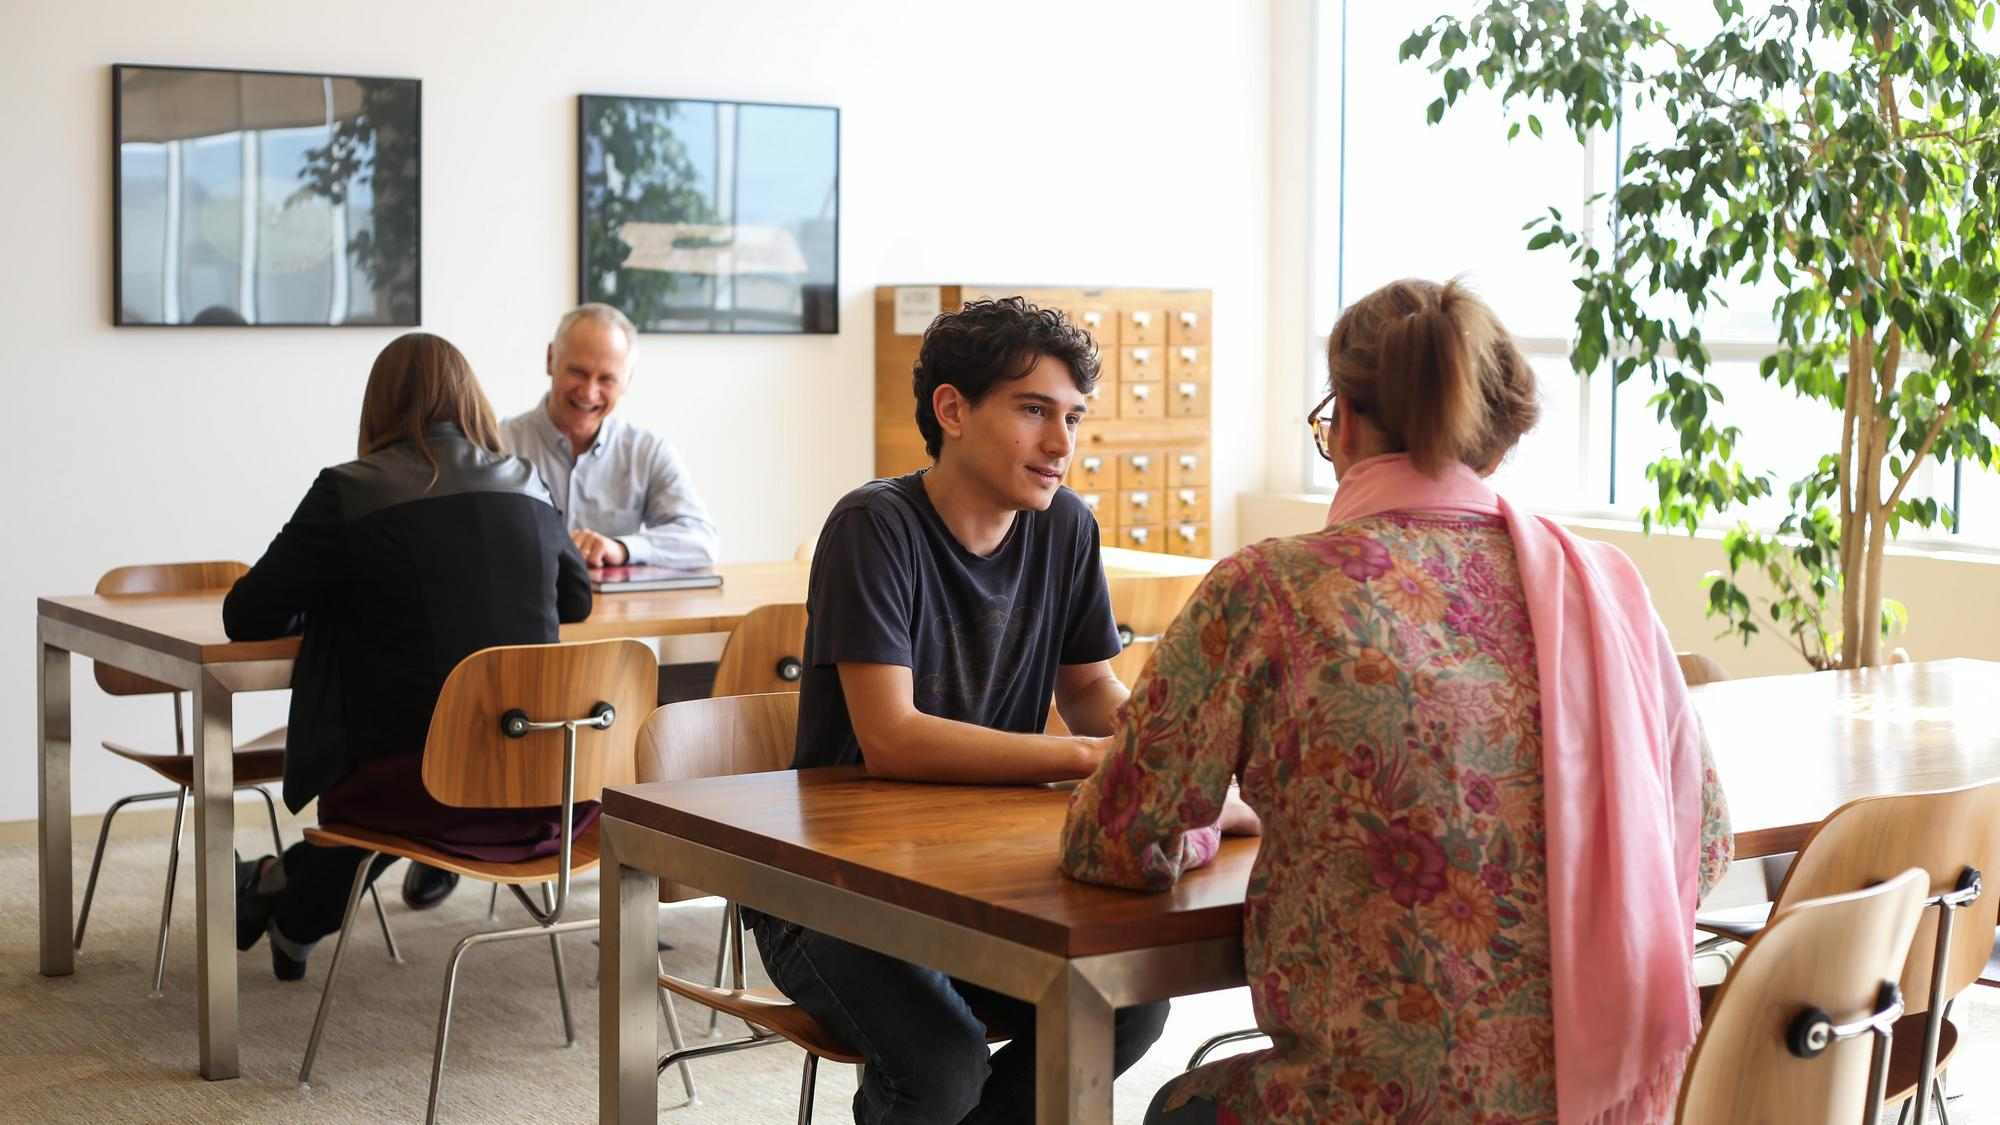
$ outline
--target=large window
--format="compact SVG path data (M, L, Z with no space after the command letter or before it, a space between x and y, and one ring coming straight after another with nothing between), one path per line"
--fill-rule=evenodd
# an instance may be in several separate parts
M1410 32L1440 14L1463 14L1471 5L1431 0L1400 4L1318 0L1312 214L1313 355L1302 400L1309 406L1325 392L1325 337L1344 306L1396 277L1461 278L1490 303L1529 355L1540 381L1542 420L1495 475L1498 487L1545 512L1632 518L1658 495L1644 468L1676 445L1674 432L1649 403L1655 388L1641 375L1614 390L1607 370L1579 377L1569 363L1576 305L1572 265L1559 250L1527 251L1523 224L1554 207L1571 223L1593 226L1608 243L1610 215L1589 201L1614 189L1621 156L1635 144L1671 135L1659 111L1629 113L1618 129L1579 144L1554 109L1537 115L1551 126L1540 139L1525 130L1511 140L1495 94L1475 83L1437 126L1426 124L1426 107L1442 92L1440 80L1416 62L1398 62L1398 48ZM1726 287L1723 304L1703 324L1715 358L1710 375L1726 395L1724 418L1745 431L1738 453L1748 469L1771 473L1777 495L1746 510L1724 513L1725 526L1741 517L1768 528L1787 510L1783 490L1838 444L1838 413L1757 377L1757 366L1776 341L1770 308L1777 289L1769 284ZM1910 492L1960 506L1959 531L1933 530L1936 544L2000 547L2000 478L1978 467L1928 464ZM1655 0L1647 12L1694 37L1713 34L1717 20L1710 0ZM1309 455L1306 488L1317 492L1333 487L1330 465Z

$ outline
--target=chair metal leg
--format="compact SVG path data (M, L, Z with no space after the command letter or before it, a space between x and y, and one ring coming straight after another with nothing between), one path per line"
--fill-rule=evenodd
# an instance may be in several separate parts
M592 930L598 927L598 919L567 921L545 926L539 924L510 930L490 931L469 935L458 942L448 962L440 1008L437 1036L435 1042L426 1120L427 1125L435 1122L441 1097L441 1077L447 1054L449 1029L455 998L457 974L464 955L477 945L489 943Z
M391 961L400 964L404 962L380 901L378 889L375 883L369 883L368 890L384 941Z
M808 1050L805 1057L801 1086L798 1125L811 1125L816 1079L818 1056Z
M489 899L489 905L486 917L488 921L492 921L496 919L497 915L497 897L499 889L499 884L495 883L491 885L491 893Z
M368 881L370 870L378 852L367 852L358 865L328 970L321 997L299 1075L300 1084L309 1084L312 1067L320 1044L351 922Z
M673 1051L678 1052L684 1051L686 1046L672 993L660 987L656 992L662 1013L666 1019L670 1043ZM689 1105L694 1104L697 1099L696 1089L686 1062L681 1060L678 1067ZM659 966L660 973L664 976L664 965L661 959Z
M553 960L566 1047L575 1045L575 1037L569 995L567 987L564 957L558 935L552 932L548 939ZM545 910L554 911L554 897L551 885L545 882L540 888Z
M156 945L156 961L151 990L148 994L149 998L160 998L163 994L164 966L168 944L177 871L188 793L187 789L181 789L177 798L166 873L160 924Z
M83 942L84 931L90 911L95 888L112 821L120 810L130 804L175 798L186 791L178 790L128 795L117 800L108 808L101 823L100 831L74 934L73 948L80 949Z
M719 935L714 976L714 987L719 989L724 987L726 961L732 937L732 929L731 925L732 913L731 904L725 903ZM716 1009L710 1008L706 1036L712 1038L718 1033L720 1012Z
M271 794L265 786L261 785L249 787L261 796L266 804L272 835L274 847L274 854L282 856L285 850L275 809L275 803Z

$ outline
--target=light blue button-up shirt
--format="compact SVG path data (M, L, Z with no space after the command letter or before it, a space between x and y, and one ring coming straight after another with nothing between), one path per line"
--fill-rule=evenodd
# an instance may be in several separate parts
M549 417L546 396L535 408L507 420L501 427L508 450L534 464L568 530L583 528L617 539L628 550L628 564L707 569L716 565L720 538L686 473L668 443L652 433L629 425L615 414L605 418L591 447L572 457L572 446Z

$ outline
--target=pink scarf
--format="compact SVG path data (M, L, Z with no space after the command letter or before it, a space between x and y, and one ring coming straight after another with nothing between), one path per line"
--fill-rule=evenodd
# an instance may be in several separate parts
M1537 654L1543 750L1553 1011L1559 1120L1565 1125L1650 1125L1670 1117L1699 1019L1691 962L1701 822L1699 737L1673 736L1689 704L1678 674L1663 677L1662 660L1670 651L1643 582L1628 558L1607 544L1577 539L1547 519L1518 512L1466 466L1455 464L1436 481L1423 475L1399 454L1367 459L1343 473L1329 513L1329 526L1392 511L1496 514L1504 517L1515 549Z

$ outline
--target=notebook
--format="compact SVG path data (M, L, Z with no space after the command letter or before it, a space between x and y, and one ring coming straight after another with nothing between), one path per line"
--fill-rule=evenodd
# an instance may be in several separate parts
M722 576L712 571L640 565L612 567L590 570L590 583L593 590L611 593L694 589L718 587L722 584Z

